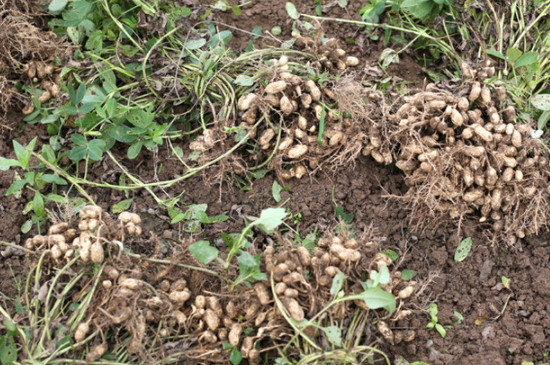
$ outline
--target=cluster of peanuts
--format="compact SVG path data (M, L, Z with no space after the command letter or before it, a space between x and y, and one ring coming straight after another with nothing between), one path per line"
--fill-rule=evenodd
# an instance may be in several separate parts
M40 83L40 88L42 89L42 93L38 96L37 101L41 104L45 103L58 95L60 90L59 83L61 74L59 73L55 74L55 69L52 64L41 61L33 60L23 65L23 73L35 84ZM34 111L34 105L30 102L22 110L23 114L28 115Z
M45 248L49 249L51 257L56 262L62 259L71 260L77 251L83 263L91 262L98 264L104 263L105 255L104 245L115 239L119 239L124 240L124 234L139 236L142 231L140 224L142 219L136 213L123 212L118 216L118 220L120 227L112 227L112 221L108 213L103 212L102 208L98 206L89 205L82 208L79 212L79 220L77 228L66 222L57 223L49 227L47 236L37 235L26 240L25 245L26 249L41 250Z
M389 267L393 261L383 253L377 251L378 245L371 241L360 242L356 239L337 236L321 238L312 255L306 248L301 246L293 250L280 250L276 253L273 247L267 247L263 254L266 272L273 277L274 285L273 290L290 315L295 321L300 322L309 316L313 316L326 305L332 296L330 292L334 277L341 271L347 276L348 293L359 293L364 290L360 283L362 279L361 273L367 268L379 271L384 266ZM401 272L396 270L392 274L392 278L390 282L382 286L383 290L393 294L402 302L410 300L417 288L417 283L413 281L405 282L401 279ZM379 332L392 344L403 341L412 341L415 335L414 331L391 331L386 322L379 320L378 325ZM257 283L254 288L257 296L261 303L268 303L270 299L269 289L262 283ZM331 313L342 320L347 314L348 302L344 302L342 306L335 306ZM404 318L412 312L404 309L395 312L392 316L392 321L396 321ZM356 300L352 303L357 307L368 310L366 303L361 300ZM312 336L311 328L306 328L305 332ZM366 261L368 261L368 266L364 266ZM368 256L370 260L364 260ZM312 296L317 297L313 301Z
M105 304L104 319L98 322L124 326L133 337L127 344L127 349L130 354L139 353L142 349L142 340L146 330L147 323L154 323L155 329L162 320L164 325L158 331L158 337L165 338L181 330L187 333L197 333L199 342L204 346L215 345L227 342L240 349L243 356L253 363L259 361L259 351L254 348L255 341L260 336L245 335L244 327L259 326L266 318L266 312L259 313L261 306L258 301L247 302L245 307L232 300L223 304L217 296L197 294L190 300L193 295L185 279L181 278L174 281L163 280L155 285L155 291L149 290L154 286L146 281L140 271L132 271L127 274L122 274L113 266L107 265L104 270L104 279L101 285L108 293L109 302ZM82 341L90 332L91 327L89 321L80 323L74 335L76 342ZM137 311L131 306L137 304L141 310Z
M314 39L308 36L302 36L297 33L293 33L292 35L295 40L295 45L296 47L316 56L318 57L312 64L312 66L320 70L325 69L331 71L343 71L350 67L354 67L359 65L359 59L356 57L347 55L346 51L339 47L338 39L332 38L323 43L321 37L317 37Z
M284 55L277 59L270 60L274 67L273 76L270 83L261 90L243 95L238 99L237 107L240 112L242 121L239 126L246 130L250 130L257 121L260 114L266 111L266 107L280 115L284 120L282 127L280 141L277 137L278 131L270 124L258 128L251 136L255 139L260 150L270 150L276 148L280 160L292 166L290 170L282 170L282 178L287 179L294 177L301 178L307 173L307 160L310 168L316 168L316 157L324 156L344 145L348 139L347 130L351 124L350 118L342 118L336 109L323 108L323 104L333 104L336 100L334 93L328 88L321 88L314 81L292 73L288 57ZM325 129L320 140L318 135L321 118L325 124Z
M25 248L39 251L46 248L51 250L51 257L56 260L58 260L63 257L69 261L74 255L74 249L71 244L78 234L77 229L71 228L69 224L65 222L60 222L49 227L47 235L37 235L31 238L28 238L25 243Z
M546 209L549 195L547 170L549 161L539 142L531 136L533 130L527 125L516 122L516 112L514 106L503 106L507 91L503 86L494 87L472 80L469 85L456 95L429 85L427 90L405 98L405 102L391 118L400 127L396 133L401 149L395 165L406 174L406 181L411 187L408 196L413 197L421 186L432 185L431 194L440 198L439 203L435 210L447 214L454 219L468 213L481 214L480 222L490 222L494 231L501 234L504 230L508 242L515 243L517 239L538 231L546 222L535 218L538 214L544 221L547 212L541 215L539 209Z

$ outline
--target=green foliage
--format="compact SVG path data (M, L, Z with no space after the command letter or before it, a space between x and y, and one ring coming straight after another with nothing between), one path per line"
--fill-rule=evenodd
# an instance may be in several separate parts
M102 157L105 147L105 141L101 139L95 139L88 141L84 136L77 134L72 134L71 138L75 146L70 152L68 156L70 159L76 162L83 160L99 161Z
M402 280L407 281L412 280L417 274L416 270L404 269L401 274L401 276Z
M210 245L208 241L201 240L196 242L189 246L189 251L197 260L203 264L207 264L209 263L218 257L219 250L216 248Z
M228 343L224 343L223 346L225 350L231 350L229 355L229 359L232 365L239 365L242 361L242 355L241 353L236 346L234 346Z
M470 237L466 237L468 238L463 239L457 247L455 251L454 260L457 262L461 262L466 259L466 258L469 254L471 250L472 244L472 240Z
M25 172L22 179L16 171L13 183L9 187L6 192L6 196L13 195L19 198L22 194L24 187L31 193L32 199L29 199L26 206L23 211L24 215L32 211L31 219L23 223L21 230L24 234L31 230L33 224L40 226L47 218L47 212L45 208L45 204L50 201L61 203L65 202L64 198L54 193L46 195L41 192L47 184L51 184L54 191L57 185L68 185L67 181L55 173L50 173L40 165L34 166L30 166L30 160L37 140L36 136L25 148L14 139L13 144L17 160L0 157L0 170L6 170L10 168L19 167ZM56 157L51 147L43 147L42 154L45 160L55 162Z
M427 309L427 311L430 315L430 321L427 325L426 327L431 329L433 328L439 333L442 338L446 337L446 332L445 327L438 323L438 318L437 316L438 312L438 308L436 304L432 303Z
M224 12L228 10L231 10L235 15L240 16L242 13L240 7L246 4L244 4L232 6L225 0L219 0L214 3L211 7L217 10Z
M380 21L380 16L384 13L386 6L386 0L370 0L369 3L360 9L359 13L363 22L378 24ZM367 26L367 30L371 30L372 27Z
M438 16L444 11L452 7L454 0L404 0L399 4L401 9L419 19L423 21L429 19L433 19Z
M168 212L171 219L171 224L183 222L183 226L182 228L185 232L192 233L198 233L202 231L202 224L211 224L226 221L229 217L226 215L218 215L210 218L206 212L208 208L208 204L193 204L186 207L187 209L183 211L177 208L168 208Z
M399 257L399 256L396 251L389 249L385 249L387 250L379 251L384 254L390 258L392 262L396 261Z
M10 365L15 364L18 358L18 349L15 340L15 336L18 334L14 323L9 320L4 320L4 326L6 327L7 333L4 335L0 336L0 362L4 365Z
M113 205L112 205L110 209L113 214L118 214L129 209L133 201L133 199L125 199L127 200L123 200Z
M299 14L294 4L290 2L288 2L285 4L285 8L290 18L295 20L299 18Z
M272 186L272 195L275 201L278 203L281 201L281 197L280 194L281 192L291 190L287 187L284 187L284 188L275 180L274 179Z

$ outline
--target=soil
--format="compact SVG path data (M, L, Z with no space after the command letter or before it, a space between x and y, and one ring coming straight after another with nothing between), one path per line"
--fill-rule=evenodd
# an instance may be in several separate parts
M411 342L392 345L380 342L381 347L393 360L399 355L410 361L425 361L431 364L517 364L524 360L543 362L550 346L546 338L550 338L550 240L543 235L529 238L517 245L513 252L507 248L487 245L475 221L464 221L459 237L456 226L446 226L412 233L407 227L408 213L406 207L386 197L403 193L406 189L402 175L396 170L378 165L369 157L360 157L353 166L335 171L320 171L316 175L278 183L289 188L280 195L296 218L297 230L304 233L333 227L337 222L335 206L342 206L345 212L355 215L351 225L357 231L372 229L384 241L383 249L392 249L400 255L400 268L418 271L416 280L427 285L421 297L422 303L412 315L391 327L416 330L416 338ZM207 228L206 235L213 239L219 238L220 232L238 232L242 227L244 215L258 215L262 209L277 205L271 194L271 187L275 178L273 173L249 183L249 190L242 190L231 181L224 181L221 185L210 180L216 172L213 167L164 191L154 189L161 198L173 197L183 193L181 202L185 204L208 204L208 215L227 214L231 219ZM121 193L97 188L87 191L105 210L122 199L134 198L133 210L142 216L145 236L170 237L176 240L183 235L181 231L172 236L172 230L178 228L170 225L167 213L158 209L152 197L143 191L129 193L128 197ZM259 24L266 31L277 25L282 27L281 39L290 36L292 22L284 9L285 1L276 0L268 2L254 2L243 7L243 16L238 17L230 12L214 12L213 20L249 31ZM183 172L180 163L164 149L156 157L145 150L133 161L125 158L126 150L114 151L121 163L130 171L144 181L172 179ZM21 244L26 237L20 234L20 226L27 218L21 214L27 199L4 195L13 180L14 171L0 171L0 240ZM27 144L35 135L47 137L45 126L20 124L21 116L11 115L0 139L0 156L13 158L12 139ZM355 26L329 24L330 36L356 40L351 52L364 59L375 60L383 47L380 42L374 42ZM17 280L21 278L25 259L17 257L0 258L0 275L6 279L0 281L0 292L11 298L17 297ZM392 76L420 85L426 80L421 66L409 55L404 54L400 65L391 66L388 71ZM93 181L118 182L121 172L110 160L105 159L91 167L88 178ZM443 339L435 330L426 328L429 318L424 309L430 303L437 303L439 324L451 326ZM359 20L360 3L353 1L345 10L336 5L328 8L325 15ZM474 244L470 255L461 263L453 259L458 242L465 237L472 237ZM235 31L231 46L237 49L245 49L251 35ZM293 1L299 11L314 14L313 1ZM142 245L131 248L140 253L149 254L153 248ZM256 41L258 47L268 45L274 41L263 38ZM510 291L500 283L503 276L510 279ZM465 320L458 325L454 312L460 313ZM163 164L162 173L155 174L159 161Z

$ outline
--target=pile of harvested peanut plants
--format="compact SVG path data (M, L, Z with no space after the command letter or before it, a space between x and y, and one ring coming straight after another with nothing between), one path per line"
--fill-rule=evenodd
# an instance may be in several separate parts
M384 309L371 310L363 300L350 300L331 305L335 295L330 291L336 276L346 279L341 288L343 296L361 293L364 289L365 274L392 266L392 261L384 254L378 252L379 246L369 236L355 239L342 232L337 234L327 233L312 252L301 246L288 242L279 247L268 246L262 254L261 269L267 274L268 280L254 283L249 287L242 285L233 290L226 290L232 279L208 277L190 268L179 269L174 265L148 263L121 253L119 249L127 245L141 233L139 215L122 212L116 221L99 207L88 206L80 210L80 223L61 222L51 226L47 236L37 236L27 241L26 248L40 250L49 249L50 265L59 267L72 258L76 269L97 277L92 299L81 321L72 325L75 344L80 348L87 344L86 361L96 361L117 343L124 343L129 354L146 358L148 353L145 338L155 338L162 356L182 356L193 361L216 362L227 361L230 351L223 345L227 343L240 351L251 364L260 363L260 354L284 343L294 335L296 328L313 343L326 350L328 345L326 335L318 326L335 321L342 323L344 329L358 314L366 318L366 325L379 334L365 339L365 343L375 342L380 337L392 344L412 340L415 335L411 330L390 330L388 323L403 319L411 312L407 310L417 291L417 282L403 282L399 271L393 269L388 283L379 289L394 294L397 299L397 309L390 314ZM74 295L89 291L90 278L86 275L73 289ZM285 356L299 356L298 350L291 348ZM212 280L211 285L203 286L204 282Z
M240 117L236 124L239 129L249 133L250 145L254 146L255 153L246 155L238 162L234 156L229 156L231 171L238 173L245 172L244 160L251 158L258 164L265 160L269 161L267 166L275 169L281 179L301 178L309 171L315 171L327 163L332 167L340 166L354 159L361 151L361 145L370 145L372 150L381 146L381 137L371 132L371 140L361 130L362 126L339 108L338 98L348 98L350 95L336 94L332 91L328 82L323 86L312 78L311 74L320 74L324 70L342 73L349 67L358 66L359 60L352 56L347 56L345 51L338 47L337 40L331 39L316 49L317 58L306 62L305 67L302 59L292 54L284 55L277 59L270 59L270 70L264 74L265 84L254 90L243 94L238 100L237 107ZM190 144L190 149L201 152L200 162L205 162L220 154L217 150L223 144L225 152L236 142L231 142L221 125L216 125L203 131L203 134ZM387 154L380 161L391 162L391 157ZM373 92L368 96L379 99L379 95Z
M54 60L61 62L65 51L71 49L52 32L43 30L39 28L42 4L35 0L30 1L0 0L0 118L14 106L23 107L23 114L30 114L34 109L32 102L24 94L17 90L15 86L18 82L23 81L25 85L35 90L36 103L44 103L59 93L59 74L61 67L54 66Z
M425 91L405 97L405 103L389 118L396 127L392 135L393 143L399 147L396 157L396 166L404 172L410 189L403 198L412 208L412 221L424 226L428 219L439 220L445 217L460 221L465 215L478 216L480 222L490 224L494 239L503 239L512 244L526 235L537 233L548 224L550 191L549 186L549 160L541 141L531 137L532 127L517 121L515 107L506 104L507 91L504 87L481 83L478 78L492 77L495 68L485 67L476 73L465 63L463 73L470 78L452 92L439 89L434 85L428 85Z

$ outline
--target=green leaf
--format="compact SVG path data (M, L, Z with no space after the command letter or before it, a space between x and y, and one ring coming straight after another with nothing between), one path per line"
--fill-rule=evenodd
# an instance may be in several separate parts
M318 138L317 142L320 147L322 144L322 139L325 129L325 108L323 104L323 107L321 111L321 117L320 115L319 125Z
M412 280L417 274L416 270L404 269L401 274L402 280L407 281Z
M259 268L259 261L254 258L251 254L245 251L242 251L237 260L242 269L248 270L256 268Z
M348 1L346 0L337 0L337 4L342 8L344 8L348 5Z
M18 160L23 164L25 165L26 164L25 161L26 150L25 149L20 143L15 140L13 140L14 151Z
M437 323L435 324L435 328L439 334L440 334L442 338L445 338L446 336L446 331L444 327L441 324Z
M68 2L68 0L52 0L48 7L48 11L51 13L58 13L65 9L66 6Z
M58 350L69 347L74 344L72 337L68 336L64 336L56 342L56 349Z
M109 137L114 139L119 142L130 144L135 141L138 137L131 134L131 130L129 127L122 125L114 125L107 129L106 134Z
M282 224L283 220L286 216L286 212L284 208L268 208L263 210L262 211L260 216L255 222L254 220L254 225L258 226L268 233L271 233L277 227Z
M432 318L436 318L438 313L438 308L437 304L433 303L427 308L427 311L430 315Z
M546 126L548 122L549 120L550 122L550 110L546 110L548 111L543 112L539 118L537 125L539 130L543 130Z
M233 347L231 351L229 359L232 364L233 365L238 365L241 363L242 359L242 355L240 351L235 347Z
M290 18L296 20L299 18L299 14L294 4L290 2L288 2L285 4L285 8Z
M42 147L42 151L41 153L44 158L49 162L53 164L56 160L56 156L54 151L52 147L48 144L44 144Z
M0 336L0 359L3 365L10 365L14 364L17 360L18 356L18 352L16 344L12 335L6 334L8 335Z
M393 262L399 258L399 256L396 251L389 249L387 249L380 252L382 253L389 257L392 261Z
M277 203L281 201L281 197L280 194L283 189L283 187L275 180L273 181L272 190L272 195L274 199Z
M472 241L471 237L468 237L463 240L462 240L458 246L455 251L454 259L456 262L460 262L464 260L469 254L471 249L472 243Z
M419 4L414 8L413 15L421 19L423 19L427 18L430 14L433 8L434 3L430 2L423 2Z
M316 238L317 238L315 233L311 232L312 233L307 234L305 238L301 241L302 246L306 247L311 253L313 250L316 246Z
M536 108L545 111L550 111L550 94L539 94L532 97L531 100L532 105Z
M270 170L266 169L260 169L256 171L249 171L248 173L255 179L260 179L264 177Z
M56 203L65 205L67 203L67 199L64 197L57 194L56 194L51 193L46 196L46 200L56 202Z
M188 49L189 50L195 50L199 49L205 45L206 43L206 39L202 38L198 38L200 39L194 39L188 40L184 43L184 47Z
M325 333L329 342L335 346L340 347L342 346L342 335L341 330L339 327L335 326L330 326L326 327L322 327L322 329Z
M219 250L215 247L211 246L209 242L204 240L201 240L196 242L189 246L189 250L196 259L203 264L207 264L218 257Z
M526 66L536 63L538 58L538 53L532 52L527 52L521 56L514 64L514 69L519 67Z
M242 11L239 6L232 6L231 9L236 16L238 16L242 15Z
M521 57L523 53L522 51L516 48L509 48L506 53L506 54L508 58L509 62L513 63Z
M39 193L35 193L33 200L33 210L37 216L42 216L44 213L44 201L41 194Z
M76 146L86 146L88 142L84 136L79 134L72 134L71 137L71 139Z
M359 297L364 300L367 306L371 309L375 309L382 308L387 309L389 313L393 313L396 307L396 302L395 298L392 294L387 292L383 290L379 287L373 287L365 290L363 293L359 294Z
M330 290L330 294L334 297L335 296L339 293L342 288L345 281L346 281L347 277L342 271L338 270L337 274L333 277L332 285Z
M27 183L27 180L23 179L18 179L20 180L15 180L12 184L8 189L6 193L6 196L19 192Z
M68 155L69 159L73 161L77 162L85 158L87 153L87 147L85 146L77 146L70 151Z
M252 86L254 82L252 78L250 76L244 75L240 75L235 78L234 83L241 86Z
M227 44L231 40L232 36L232 32L228 30L225 30L215 34L210 40L210 46L213 47L217 46L221 41L224 45Z
M378 273L379 273L379 280L380 284L384 285L389 283L391 278L389 270L386 265L382 265Z
M184 213L182 212L178 212L173 218L172 216L171 224L174 224L180 222L185 219L186 219L187 215Z
M510 290L510 279L504 276L501 276L501 281L505 288L508 288L506 289Z
M459 324L463 322L464 320L464 318L462 314L456 311L455 310L453 314L457 319L456 325L457 324Z
M7 159L3 157L0 157L0 171L6 171L11 167L17 166L18 167L23 167L21 163L17 160L11 159Z
M271 33L276 36L280 35L282 32L282 30L280 26L275 26L271 29Z
M45 174L41 176L40 179L41 180L47 183L61 185L66 185L68 184L66 180L59 176L55 174Z
M83 99L85 95L86 91L86 86L83 82L82 85L81 83L76 91L75 100L74 98L73 102L75 105L80 103Z
M352 213L346 214L343 207L339 206L336 206L335 209L335 213L336 217L342 219L346 224L350 224L352 222L354 218L354 214Z
M28 220L24 222L24 223L21 227L21 232L24 234L28 233L32 227L32 220Z
M133 199L125 199L127 200L123 200L115 204L111 207L111 211L113 214L117 214L127 210L129 209L133 201Z
M143 145L143 142L141 141L137 141L133 143L128 149L127 155L129 159L133 159L137 157L141 150Z
M506 60L506 58L502 53L492 49L490 49L486 51L487 54L499 58L503 60Z

